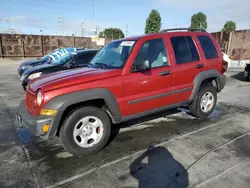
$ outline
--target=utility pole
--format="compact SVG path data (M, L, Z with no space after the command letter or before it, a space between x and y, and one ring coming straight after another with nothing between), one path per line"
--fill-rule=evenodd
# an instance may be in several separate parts
M59 20L58 23L59 35L62 35L63 33L64 27L64 23L63 16L58 17Z
M93 7L94 5L93 10L94 18L95 24L95 28L94 31L95 29L95 34L97 37L97 26L96 13L96 0L93 0Z
M128 35L128 24L126 24L126 38Z
M205 27L204 29L202 25L200 21L200 29L202 29L206 30Z
M0 18L0 22L5 23L7 24L2 25L4 26L0 25L1 31L1 32L6 33L15 33L13 34L19 33L20 30L16 28L15 27L15 20L12 18Z
M81 25L81 36L84 37L84 22L82 22Z

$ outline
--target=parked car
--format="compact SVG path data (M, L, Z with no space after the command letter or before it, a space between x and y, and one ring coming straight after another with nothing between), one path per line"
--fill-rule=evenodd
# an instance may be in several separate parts
M20 76L24 73L23 72L30 68L44 64L49 64L55 61L61 57L62 56L72 52L77 50L76 49L72 47L68 48L62 48L56 49L50 53L45 55L45 56L33 60L29 60L22 62L18 68L18 73Z
M246 64L244 71L244 76L246 81L250 81L250 64Z
M165 30L160 33L120 39L109 43L99 51L86 68L63 72L59 74L54 74L31 81L26 92L26 99L20 105L16 116L19 126L25 126L35 134L47 139L52 137L59 136L62 144L66 150L76 156L83 156L98 152L107 144L111 131L111 125L172 108L188 104L191 114L197 117L202 118L209 116L213 111L216 105L217 95L225 86L226 78L224 74L225 70L225 64L221 50L212 35L202 30L188 29L181 32Z
M73 52L63 56L59 59L49 64L39 65L41 66L36 66L25 71L22 75L20 79L24 90L26 90L26 86L27 86L30 80L34 79L46 74L55 72L65 70L82 67L87 66L94 56L98 50L94 49L90 49L88 50L79 50L75 52Z

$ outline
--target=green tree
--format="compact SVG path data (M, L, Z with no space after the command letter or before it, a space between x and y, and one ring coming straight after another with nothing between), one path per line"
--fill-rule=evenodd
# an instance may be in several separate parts
M99 33L99 37L102 37L100 38L104 37L108 39L112 39L114 40L119 39L124 37L124 34L122 30L118 28L106 28L104 31Z
M104 32L100 32L98 36L100 38L104 38L105 36L104 37Z
M199 12L195 14L191 17L191 24L190 28L198 28L207 29L207 19L205 14L201 12Z
M223 30L222 28L222 32L231 32L236 30L236 23L232 21L227 21L224 25Z
M148 18L146 19L145 34L154 33L159 33L161 28L161 17L158 11L154 9L150 12L150 13Z

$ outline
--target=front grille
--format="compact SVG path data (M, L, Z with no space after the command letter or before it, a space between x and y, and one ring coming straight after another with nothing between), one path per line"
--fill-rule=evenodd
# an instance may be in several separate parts
M35 108L34 103L35 97L35 93L32 92L28 90L26 92L26 107L30 113L34 112Z

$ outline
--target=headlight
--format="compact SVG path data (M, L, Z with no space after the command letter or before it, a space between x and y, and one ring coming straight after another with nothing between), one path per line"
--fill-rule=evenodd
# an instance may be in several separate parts
M29 76L28 79L30 80L40 77L40 74L41 76L42 72L37 72L39 73L34 73Z
M24 81L26 79L27 75L23 74L20 79L22 81Z
M40 106L42 102L43 97L41 92L40 90L37 94L37 104Z
M24 70L28 69L32 67L31 65L24 65L19 68L23 70Z

